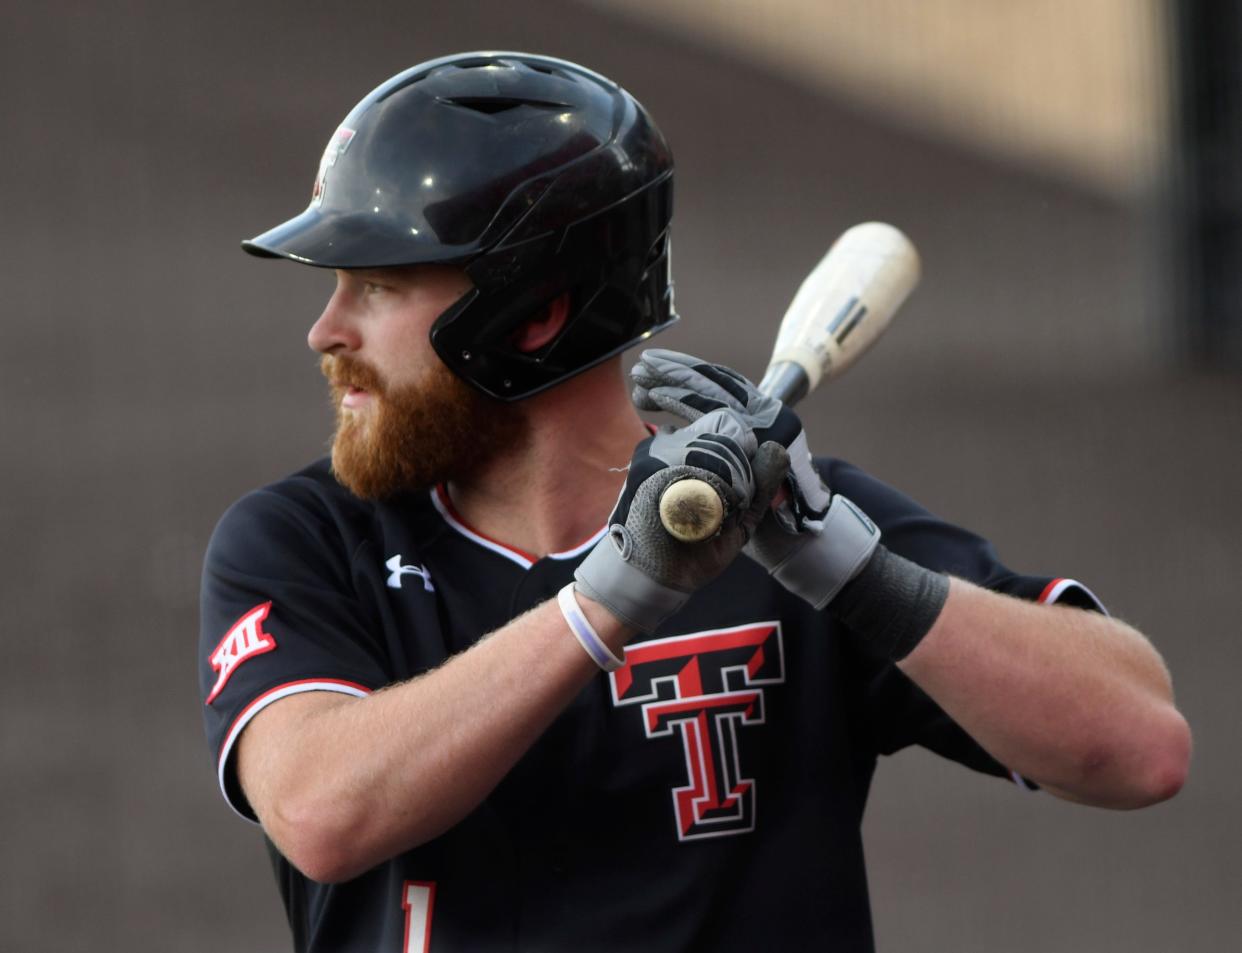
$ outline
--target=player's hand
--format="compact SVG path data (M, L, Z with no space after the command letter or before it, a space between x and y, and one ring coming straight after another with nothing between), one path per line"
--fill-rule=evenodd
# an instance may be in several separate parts
M807 524L822 521L829 507L831 494L814 469L803 425L797 415L778 400L763 394L744 376L727 367L706 362L690 355L663 349L647 349L630 372L634 385L632 400L639 409L665 411L690 422L711 411L723 408L731 410L754 431L758 442L776 441L786 448L790 456L790 470L786 480L788 495L776 509L777 516L790 531L801 529Z
M673 351L652 349L644 351L631 373L634 382L633 401L640 409L663 410L690 421L721 407L730 409L754 430L757 440L776 440L790 452L790 468L786 480L787 494L764 517L744 551L764 567L788 590L821 609L869 562L881 535L873 522L847 498L830 492L815 469L800 419L779 401L760 392L749 380L731 369Z
M781 445L771 440L758 447L754 431L729 410L709 412L682 430L662 431L640 443L634 453L622 494L609 520L609 532L588 555L575 574L578 589L610 610L618 619L643 632L649 632L685 602L694 591L724 570L737 556L763 518L788 469L788 455ZM729 512L716 536L698 543L680 542L666 532L659 518L660 497L670 484L688 478L706 481L719 492Z

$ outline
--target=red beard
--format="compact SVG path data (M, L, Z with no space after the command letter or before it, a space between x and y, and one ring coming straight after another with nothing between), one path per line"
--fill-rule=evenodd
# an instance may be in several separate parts
M526 442L526 420L510 406L479 393L437 360L420 383L389 389L372 366L354 357L328 354L321 359L321 369L329 381L337 422L332 448L332 470L338 480L359 498L379 500L468 476L486 462ZM352 386L371 393L375 406L362 414L343 408L342 399Z

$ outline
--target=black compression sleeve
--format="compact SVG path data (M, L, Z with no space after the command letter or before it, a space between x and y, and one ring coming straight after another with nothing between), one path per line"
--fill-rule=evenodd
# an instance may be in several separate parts
M866 652L895 662L909 655L934 624L948 596L949 585L947 576L931 571L892 552L879 544L866 566L848 583L829 604L828 611L855 635Z

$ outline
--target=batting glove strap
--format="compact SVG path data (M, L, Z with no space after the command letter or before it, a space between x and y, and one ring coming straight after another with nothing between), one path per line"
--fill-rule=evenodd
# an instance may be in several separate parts
M657 582L625 558L632 551L632 541L625 527L614 523L606 537L593 548L575 572L577 590L602 605L621 622L648 635L688 600L690 594Z
M788 446L790 468L787 480L793 492L794 508L800 524L804 526L823 519L831 504L831 495L814 466L805 431L800 429L797 436Z
M910 654L932 627L941 612L949 592L948 576L931 571L892 552L883 546L877 546L871 559L855 579L845 586L827 610L856 636L860 646L867 654L896 662Z
M871 559L880 539L880 529L851 501L839 494L833 497L819 531L797 534L806 542L791 550L778 562L770 566L770 572L782 586L818 609L824 608Z

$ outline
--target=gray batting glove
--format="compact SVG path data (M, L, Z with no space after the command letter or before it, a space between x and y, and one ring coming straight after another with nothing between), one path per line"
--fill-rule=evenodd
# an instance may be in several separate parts
M689 355L665 349L647 349L631 371L634 387L632 397L634 404L641 409L666 411L687 421L694 421L704 414L722 408L731 410L754 431L758 442L773 440L786 447L790 455L790 471L786 481L790 496L787 505L779 508L778 515L791 531L822 520L829 509L831 495L814 469L803 425L795 413L776 399L763 394L745 377L725 366L711 364Z
M744 551L764 567L788 590L821 609L868 563L880 538L878 527L847 498L830 492L815 469L800 419L779 401L761 393L748 379L727 367L710 364L692 356L661 349L645 350L631 373L634 382L633 401L640 409L663 410L690 421L726 407L752 428L758 440L774 440L789 450L790 468L786 480L788 496L762 520Z
M767 514L743 552L761 565L786 589L818 609L824 608L838 593L845 584L857 576L870 561L880 539L880 530L856 505L840 494L834 494L825 517L816 526L790 532L774 514Z
M769 441L756 449L756 434L732 412L721 409L704 415L684 429L660 432L637 445L624 488L609 521L609 532L592 550L575 573L576 588L608 609L617 619L647 634L685 603L694 591L721 573L734 560L763 518L788 469L788 454L778 443ZM711 483L726 504L727 514L718 533L711 539L690 543L677 540L664 529L658 513L661 494L673 483L690 477Z

